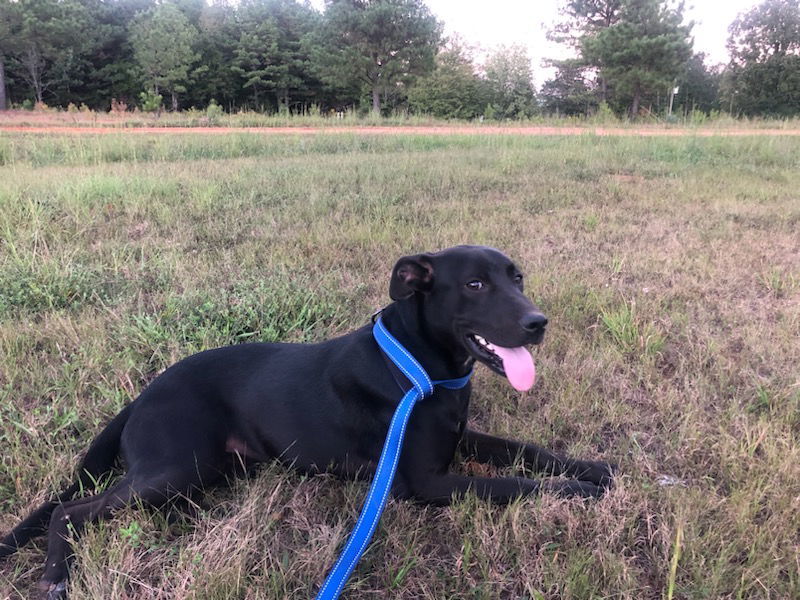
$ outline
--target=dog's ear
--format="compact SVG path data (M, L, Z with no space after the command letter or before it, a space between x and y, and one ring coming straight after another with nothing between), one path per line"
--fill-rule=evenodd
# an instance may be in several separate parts
M404 257L398 260L393 270L389 289L389 293L392 300L398 300L409 297L415 292L429 292L433 286L434 272L431 257L425 254L420 254Z

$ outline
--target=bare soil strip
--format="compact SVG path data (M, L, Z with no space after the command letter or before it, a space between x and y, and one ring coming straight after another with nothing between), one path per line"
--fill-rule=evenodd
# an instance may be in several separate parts
M385 135L507 135L542 136L569 136L586 135L609 136L667 137L696 136L700 137L783 136L800 136L800 129L694 129L678 128L672 129L638 128L572 127L511 127L489 126L470 127L424 126L390 127L377 126L329 127L134 127L34 126L10 126L0 125L0 132L20 133L80 135L111 134L129 133L135 134L210 134L250 133L268 135L283 135L290 134L303 135L326 134Z

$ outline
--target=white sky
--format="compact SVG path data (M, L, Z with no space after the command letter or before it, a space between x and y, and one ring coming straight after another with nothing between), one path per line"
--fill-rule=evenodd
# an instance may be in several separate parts
M559 0L425 0L431 11L444 23L446 35L458 34L466 43L477 46L485 51L500 44L521 44L527 47L532 60L535 81L538 87L553 73L542 68L541 61L546 58L565 58L570 54L563 47L546 40L546 33L553 23L559 20L558 9L563 3ZM728 58L725 46L728 33L727 28L737 15L760 3L760 0L689 0L686 9L686 19L696 22L693 31L695 51L706 52L708 64L726 63ZM321 9L325 0L312 0L312 4Z
M559 18L558 9L564 3L560 0L493 0L489 2L462 0L426 0L427 5L445 25L446 34L458 33L466 42L488 48L501 44L519 43L527 47L532 60L537 85L543 83L541 60L547 58L563 58L570 55L565 48L546 39L546 33ZM685 17L695 23L693 30L695 51L706 52L708 64L726 63L728 58L725 46L728 35L728 27L738 14L758 4L760 0L695 0L694 4L687 1Z

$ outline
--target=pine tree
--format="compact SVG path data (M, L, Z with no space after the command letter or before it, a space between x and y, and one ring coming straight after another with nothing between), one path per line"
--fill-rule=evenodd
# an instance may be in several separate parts
M260 3L252 3L242 4L240 15L242 19L242 31L235 52L233 71L243 78L243 87L252 91L254 108L263 109L265 92L274 88L277 74L283 67L278 61L278 39L280 35L277 24L268 14L262 14Z
M692 48L690 38L691 25L683 24L682 4L673 9L660 0L625 0L617 23L600 31L597 35L584 38L582 45L583 54L590 63L600 65L600 75L613 86L618 98L628 103L630 115L635 118L639 113L642 98L646 95L660 92L665 93L674 85L684 66L691 56Z
M382 98L391 93L398 84L409 83L415 76L428 74L434 69L434 57L440 42L441 26L422 0L327 0L323 26L315 37L313 46L316 69L322 79L335 86L347 81L351 85L364 85L371 95L373 112L380 112Z
M178 94L186 91L186 85L193 73L192 68L199 58L194 49L198 35L197 30L173 3L163 3L137 17L131 26L131 39L135 58L142 70L147 84L156 95L162 90L167 90L171 95L172 110L178 110Z
M36 102L44 102L46 98L64 96L80 78L81 64L94 47L95 37L89 13L84 5L75 0L20 0L4 10L15 18L14 23L6 23L9 63L12 70L26 83Z
M0 111L7 110L8 106L8 88L6 72L6 61L10 58L14 41L13 31L19 28L19 14L17 10L18 4L9 2L0 2Z
M560 12L563 19L547 34L550 40L567 45L580 54L580 58L551 62L559 71L550 87L551 91L555 88L564 86L569 81L576 90L581 87L580 80L588 80L590 71L598 82L599 102L608 102L610 90L607 82L600 71L602 65L593 63L581 52L585 41L596 36L601 32L619 22L624 0L567 0ZM589 102L590 105L597 102ZM579 72L582 67L583 73Z

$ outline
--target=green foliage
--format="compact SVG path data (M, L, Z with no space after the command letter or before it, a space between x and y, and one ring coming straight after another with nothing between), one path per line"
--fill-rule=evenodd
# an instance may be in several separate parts
M152 90L145 90L139 94L140 104L142 110L146 112L156 112L161 110L163 98L161 94L159 94Z
M240 35L236 45L232 69L241 79L243 88L252 93L252 103L255 108L262 108L266 105L271 109L286 113L293 109L299 112L319 91L321 84L313 75L306 41L318 25L318 15L307 5L302 5L292 0L250 0L241 4L238 11Z
M606 103L618 111L637 117L641 105L665 113L668 109L671 90L678 85L681 89L680 95L674 98L673 111L711 110L717 106L719 74L706 68L703 54L691 56L690 24L683 24L683 3L674 4L663 0L568 0L562 10L563 19L549 34L550 39L568 45L579 54L579 58L552 62L559 69L555 78L545 83L541 93L547 111L568 114L591 113L599 104Z
M494 109L493 116L498 119L518 119L531 117L537 111L537 104L532 77L531 62L526 50L521 45L500 46L487 59L484 67L488 98Z
M683 71L676 81L679 90L674 99L674 113L689 113L696 111L707 113L719 107L719 91L722 76L719 68L708 68L705 63L705 55L697 52L684 66Z
M136 361L149 361L154 368L164 368L172 350L180 349L184 352L195 352L214 347L250 341L279 341L291 339L298 341L313 341L322 331L339 328L345 318L334 293L316 289L307 278L275 271L265 282L246 281L238 282L230 288L213 292L203 291L180 296L170 296L159 310L145 314L136 314L120 325L119 335L131 340L130 351L137 356Z
M731 26L728 47L732 56L732 61L725 75L725 100L732 111L749 115L762 115L784 117L800 114L800 31L800 0L766 0L762 4L739 16Z
M84 2L88 9L94 42L92 51L83 57L81 77L72 74L69 90L53 99L53 104L62 105L68 99L75 98L84 103L98 109L107 110L114 98L133 105L140 89L145 87L136 64L129 35L129 27L136 14L153 6L155 0L124 0Z
M22 0L14 3L4 0L0 16L0 21L5 21L4 31L0 30L0 56L9 55L9 69L13 76L21 81L35 101L41 103L45 101L45 92L58 93L71 85L79 84L83 77L83 61L94 50L96 43L96 33L90 14L85 5L77 0Z
M257 18L250 22L248 29L242 32L236 51L236 55L232 70L243 78L243 88L252 90L254 108L263 109L263 92L274 88L274 80L283 67L277 60L279 29L273 20Z
M561 11L563 20L555 26L548 36L552 39L562 43L566 42L576 47L580 47L582 38L586 35L597 33L619 22L625 0L567 0Z
M542 108L546 113L564 115L578 115L591 113L597 106L598 100L596 84L591 78L587 77L586 66L582 60L570 60L558 61L554 64L558 69L554 78L545 82L540 93Z
M157 95L162 88L171 93L172 99L172 110L178 110L177 94L186 91L186 85L192 75L192 67L199 59L193 48L197 41L197 30L174 4L164 3L138 16L131 25L131 42L133 46L135 58L143 72L148 85Z
M371 95L373 112L380 112L382 99L393 94L398 83L409 84L414 77L430 73L434 67L434 56L440 42L441 26L422 0L372 0L365 2L353 2L349 0L330 0L326 6L324 22L314 38L314 59L319 76L330 85L366 89Z
M618 348L623 354L633 357L639 357L643 360L651 359L664 348L665 339L663 335L653 323L644 322L637 314L635 303L623 301L622 305L613 309L601 309L600 319L606 331L613 340Z
M733 62L740 65L765 62L771 57L782 57L800 52L800 0L764 0L762 3L745 13L739 15L729 27L730 34L727 45Z
M223 106L233 106L238 104L243 97L242 83L239 77L232 69L233 61L241 30L238 20L237 5L229 2L214 2L204 4L198 18L197 26L199 34L195 48L198 53L206 70L202 76L191 82L186 93L187 103L196 106L204 106L213 98L219 100Z
M566 112L576 108L575 101L583 105L583 90L579 80L596 81L595 97L593 104L609 102L610 89L603 73L599 72L600 65L592 62L583 49L586 40L593 38L605 29L619 22L624 0L567 0L561 10L562 19L548 34L549 39L569 46L572 51L578 53L579 58L565 61L553 61L560 71L550 85L545 84L551 109L562 110Z
M734 111L751 116L758 115L777 117L790 117L800 114L800 56L772 56L763 62L751 63L741 68L733 67L728 75L733 79L733 95L729 97L731 106Z
M9 52L12 41L11 33L12 31L12 26L18 27L16 22L19 18L18 5L7 2L0 2L0 111L8 110L7 83L6 63L8 59L7 55Z
M140 524L136 520L132 520L126 527L120 527L119 531L121 538L127 541L131 546L135 548L139 547L142 541L143 530Z
M370 107L384 115L413 113L465 120L480 115L500 119L527 118L539 110L524 63L512 49L499 49L488 63L485 78L468 57L445 51L436 56L442 28L422 0L328 0L324 13L298 0L245 0L241 2L192 0L0 0L0 109L9 106L87 106L95 110L108 110L113 100L128 105L139 103L142 88L164 96L173 110L181 106L204 107L214 98L231 114L242 108L281 115L304 114L315 104L323 116L339 111L363 115ZM729 45L733 60L723 76L705 65L703 56L686 53L688 26L681 23L682 5L663 0L562 0L562 19L548 35L578 53L578 58L554 62L558 74L541 88L541 110L558 115L591 114L602 101L618 112L634 113L640 105L663 115L673 86L681 88L674 100L675 115L724 109L734 114L787 117L800 112L796 56L800 42L800 0L770 0L742 15L732 24Z
M596 35L584 38L582 46L584 55L590 63L599 66L601 75L614 89L618 101L623 102L629 106L629 114L634 118L638 115L642 99L645 95L657 92L667 93L681 73L683 66L691 56L690 25L683 25L682 5L672 9L660 0L625 0L618 22L602 30Z
M319 15L308 4L301 4L293 0L267 0L267 8L278 29L277 52L274 60L279 66L272 79L272 87L274 91L274 99L279 111L285 114L291 111L299 112L321 93L322 84L313 72L310 56L305 42L320 25Z
M607 102L601 102L592 116L592 122L602 125L619 125L619 120L616 115Z
M107 109L112 98L131 100L142 86L137 74L127 28L136 14L151 7L154 0L115 0L111 2L91 2L84 0L25 0L18 2L3 0L0 4L0 64L5 64L9 96L12 102L21 102L29 98L55 106L66 106L70 103L87 104L95 108Z
M224 113L223 109L217 104L216 100L212 99L206 109L206 117L211 125L217 124Z
M112 282L96 271L79 263L64 265L49 262L40 265L28 264L23 265L17 264L8 266L0 271L0 321L7 316L22 312L35 313L45 311L77 309L89 304L105 301Z
M418 114L427 114L446 119L472 119L484 113L486 102L486 88L481 78L477 75L471 58L460 44L455 43L439 53L436 58L436 68L430 75L420 78L408 92L409 109Z

